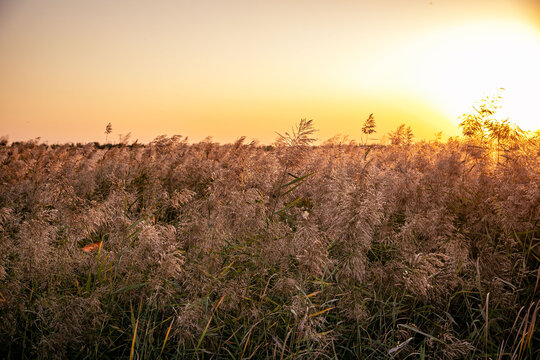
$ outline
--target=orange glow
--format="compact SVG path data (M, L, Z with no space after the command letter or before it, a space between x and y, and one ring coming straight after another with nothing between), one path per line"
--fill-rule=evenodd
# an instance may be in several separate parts
M540 6L533 0L426 1L404 2L400 1L252 0L155 1L135 3L125 0L84 2L61 0L38 2L27 0L7 0L0 5L0 134L9 136L12 141L39 137L50 142L105 141L104 128L110 121L114 127L110 139L132 132L132 139L148 141L161 134L182 134L196 141L210 135L219 142L230 142L242 135L269 143L275 139L275 131L282 131L302 118L314 119L321 140L342 132L358 139L363 120L371 113L375 114L378 139L401 123L411 124L417 139L430 138L439 130L446 136L458 135L457 116L470 110L474 102L502 87L506 88L503 98L504 114L528 130L539 126L540 116L534 98L540 91Z
M499 87L503 89L500 116L509 118L524 129L535 130L540 127L540 110L537 105L537 96L540 92L540 32L532 28L519 23L505 22L477 22L455 27L426 36L408 45L406 49L397 49L402 55L401 73L397 77L404 88L411 89L453 119L457 119L459 115L470 110L475 101L495 93Z

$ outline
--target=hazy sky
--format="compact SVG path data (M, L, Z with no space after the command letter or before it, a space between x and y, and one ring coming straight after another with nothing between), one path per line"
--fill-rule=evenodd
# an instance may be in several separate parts
M286 131L302 118L313 119L322 140L341 132L359 139L362 122L371 113L375 114L379 137L403 123L410 124L417 138L432 138L437 130L447 135L457 135L457 115L470 110L474 102L504 86L507 116L525 128L540 128L540 111L537 105L540 81L540 0L370 0L203 0L183 1L85 0L0 0L0 136L9 135L11 141L40 137L50 142L105 140L104 127L111 121L114 137L131 132L133 140L148 141L161 134L189 136L194 142L211 135L219 142L233 141L242 135L268 143L275 139L275 131Z

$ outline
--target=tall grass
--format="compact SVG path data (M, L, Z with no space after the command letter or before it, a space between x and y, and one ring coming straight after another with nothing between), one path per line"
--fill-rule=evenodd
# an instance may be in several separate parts
M540 265L540 138L532 136L520 139L518 146L495 152L469 139L369 147L330 143L314 147L293 139L311 139L312 127L297 128L272 147L242 143L220 145L208 140L190 145L183 137L161 137L149 144L100 148L94 144L49 146L33 142L0 145L0 350L2 359L96 358L293 359L299 358L434 359L534 359L540 357L538 322Z

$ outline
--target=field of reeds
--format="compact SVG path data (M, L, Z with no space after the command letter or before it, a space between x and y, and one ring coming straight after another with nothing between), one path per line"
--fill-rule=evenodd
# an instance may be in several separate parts
M33 141L0 145L0 357L7 359L65 358L74 359L148 359L167 358L190 359L389 359L540 359L540 334L538 328L540 286L540 135L529 133L503 143L472 136L429 142L393 141L393 145L362 145L330 141L318 146L310 146L310 123L303 122L297 132L286 134L273 146L244 143L243 137L233 144L221 145L208 140L190 145L184 137L160 137L148 144L118 144L48 145Z

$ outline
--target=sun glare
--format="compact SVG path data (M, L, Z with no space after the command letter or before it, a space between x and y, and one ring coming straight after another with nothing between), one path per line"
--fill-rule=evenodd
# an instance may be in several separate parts
M540 72L538 66L540 62L540 33L522 25L489 23L469 26L449 31L432 38L420 55L420 66L418 78L427 96L431 97L451 116L455 118L464 112L469 111L473 103L488 95L493 95L498 88L503 88L500 115L508 118L522 128L530 130L540 127L540 111L535 98L540 92Z
M483 22L453 28L425 36L390 52L387 57L388 61L378 64L377 74L383 74L393 85L424 98L457 122L460 115L470 111L473 105L484 97L494 95L499 88L504 88L499 116L504 117L526 130L537 130L540 126L540 108L537 104L537 96L540 92L540 31L522 24L514 23ZM398 66L391 64L397 58L401 59Z

